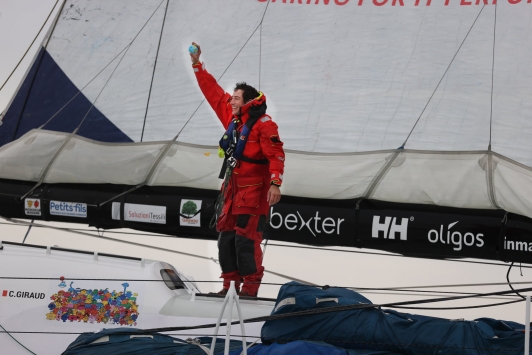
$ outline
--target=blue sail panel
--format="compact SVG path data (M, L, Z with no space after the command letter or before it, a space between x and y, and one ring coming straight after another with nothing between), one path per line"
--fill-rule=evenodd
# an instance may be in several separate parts
M62 132L71 133L83 122L77 134L84 137L103 142L133 142L130 138L124 133L88 100L57 64L48 52L43 48L39 54L16 97L6 114L0 129L0 146L4 145L19 138L30 130L44 125L43 129Z

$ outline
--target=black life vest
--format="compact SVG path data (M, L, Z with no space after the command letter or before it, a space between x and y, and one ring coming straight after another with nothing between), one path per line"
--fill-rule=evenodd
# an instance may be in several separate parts
M243 153L252 128L261 116L265 115L267 106L266 103L259 105L249 107L248 119L243 127L241 132L238 132L239 122L240 124L240 118L233 118L226 131L219 142L219 146L225 153L224 161L222 167L219 177L220 179L224 179L228 159L232 157L237 160L255 164L267 164L270 162L266 159L254 159L244 156Z

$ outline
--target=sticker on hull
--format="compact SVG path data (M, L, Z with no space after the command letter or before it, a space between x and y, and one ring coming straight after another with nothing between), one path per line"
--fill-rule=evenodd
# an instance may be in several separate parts
M51 321L95 323L112 324L127 326L136 326L139 314L138 310L139 306L136 302L138 294L127 290L129 283L123 283L123 291L109 291L109 289L85 289L75 288L72 286L74 282L70 282L70 287L66 290L61 289L50 297L51 302L48 306L49 311L46 315L46 319Z

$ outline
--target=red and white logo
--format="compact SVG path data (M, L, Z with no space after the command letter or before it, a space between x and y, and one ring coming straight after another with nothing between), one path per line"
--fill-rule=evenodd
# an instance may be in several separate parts
M25 198L25 213L26 215L35 216L41 216L41 206L40 199Z

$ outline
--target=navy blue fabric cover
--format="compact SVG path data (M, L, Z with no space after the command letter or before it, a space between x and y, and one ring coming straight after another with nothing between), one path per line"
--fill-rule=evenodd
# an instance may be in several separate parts
M153 338L145 337L131 339L130 335L122 333L131 333L131 335L142 333L141 329L122 328L117 329L106 329L97 333L86 333L82 334L72 343L68 346L67 350L62 353L62 355L99 355L103 354L122 355L205 355L205 351L195 344L190 344L182 340L162 334L154 333ZM224 350L224 339L217 339L215 350L215 354L223 354ZM231 340L230 350L242 349L242 341ZM212 338L208 337L199 337L201 344L210 348ZM92 344L91 343L106 335L109 336L109 341Z
M79 90L44 48L39 54L6 114L0 127L0 146L8 143L19 138L32 129L37 128L46 123L52 116L56 115L50 122L43 127L44 129L69 133L73 132L88 112L89 113L77 134L84 137L105 142L131 142L133 141L102 113L95 107L91 107L92 103L81 93L75 97ZM72 102L68 102L75 96ZM66 107L59 111L67 103Z
M397 355L399 354L385 351L362 349L347 349L333 346L329 344L321 342L296 341L285 344L274 343L270 345L257 344L247 350L248 355ZM229 353L232 355L240 355L242 350L240 349Z
M478 319L474 321L459 321L402 313L391 310L368 308L367 309L353 310L287 318L265 322L261 334L263 343L288 342L303 340L321 341L344 348L359 349L385 350L403 354L438 354L442 355L453 354L523 354L524 346L524 326L518 323L501 321L485 318ZM294 297L297 304L287 304L272 312L272 314L281 314L319 308L370 302L356 292L338 288L330 288L325 290L292 282L282 286L277 299L277 304L286 299ZM331 302L316 303L316 299L337 298L339 303Z

